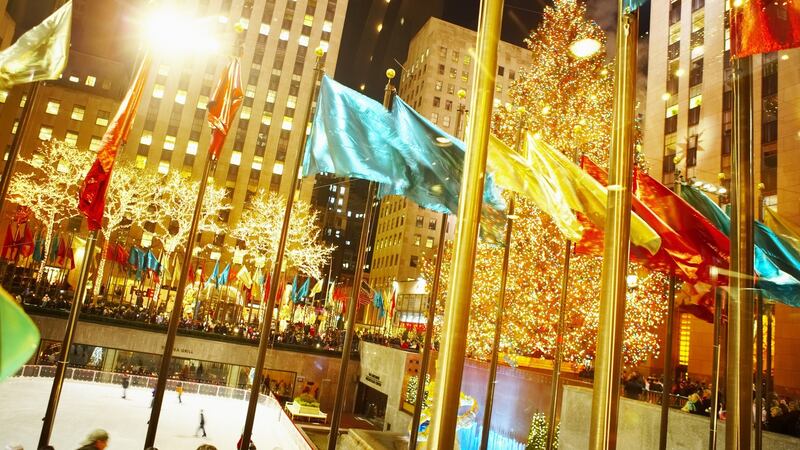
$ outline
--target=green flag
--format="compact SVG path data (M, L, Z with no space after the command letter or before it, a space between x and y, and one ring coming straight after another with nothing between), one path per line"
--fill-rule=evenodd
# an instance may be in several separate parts
M626 9L627 10L631 12L635 11L646 3L647 3L647 0L625 0L624 4Z
M70 43L72 7L73 2L69 1L41 23L22 35L14 44L0 53L0 88L8 88L15 85L37 81L58 79L66 66Z
M8 292L0 287L0 381L12 375L34 354L38 346L40 338L39 332L32 320L22 309Z

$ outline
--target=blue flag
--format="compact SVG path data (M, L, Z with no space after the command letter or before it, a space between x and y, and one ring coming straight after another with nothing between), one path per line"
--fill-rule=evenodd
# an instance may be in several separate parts
M647 3L647 0L625 0L624 4L626 9L630 12L632 12L636 10L642 6L646 3Z
M301 287L300 287L294 300L296 304L297 303L300 303L308 294L310 286L310 278L307 278Z
M146 256L146 267L147 269L155 272L159 272L160 267L160 263L154 254L153 254L151 249L148 249Z
M294 303L298 303L298 292L297 279L297 275L295 275L292 283L291 298Z
M220 274L217 280L217 284L218 286L222 285L226 285L228 281L230 269L230 263L228 263Z
M442 131L418 114L400 99L396 97L393 111L389 112L379 103L324 76L321 84L318 106L306 148L303 170L303 175L314 175L322 172L365 179L382 184L380 195L396 194L406 196L420 206L442 212L456 213L465 157L464 144ZM505 206L489 175L484 190L484 217L491 222L502 222ZM494 213L487 216L487 210Z
M787 266L790 261L782 261L778 264L770 257L779 253L769 235L775 236L766 226L756 222L755 233L754 270L758 277L756 281L756 288L763 290L765 296L781 303L793 306L800 306L800 281L791 274L783 270L781 266L785 266L794 272L798 267L791 268ZM681 196L726 235L730 236L730 219L720 207L704 194L695 188L684 184L681 189ZM766 251L761 246L763 244L767 245L770 250ZM775 242L780 242L776 237Z
M385 313L383 298L383 294L379 291L375 291L375 294L373 298L373 304L378 311L378 319L382 319Z
M216 260L215 265L211 274L206 282L206 286L211 285L209 284L213 283L218 286L217 282L219 271L219 260Z

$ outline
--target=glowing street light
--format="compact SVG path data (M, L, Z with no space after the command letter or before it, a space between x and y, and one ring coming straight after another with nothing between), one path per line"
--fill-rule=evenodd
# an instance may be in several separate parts
M570 45L570 50L573 55L578 58L586 58L590 57L594 55L599 51L601 47L601 43L597 40L593 38L585 38L577 40Z

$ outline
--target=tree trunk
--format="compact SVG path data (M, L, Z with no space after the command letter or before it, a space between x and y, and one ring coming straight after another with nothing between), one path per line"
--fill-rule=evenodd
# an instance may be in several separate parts
M99 261L94 284L93 289L94 293L93 298L100 294L100 290L103 284L102 282L104 273L104 269L107 257L108 250L108 246L110 242L110 239L106 239L105 245L102 248L101 257ZM92 255L84 255L84 263L88 263Z
M49 258L50 248L52 240L52 234L54 230L54 218L50 217L45 223L45 241L43 245L42 252L43 259L40 263L39 271L36 279L37 283L40 283L44 274L44 269L46 265Z

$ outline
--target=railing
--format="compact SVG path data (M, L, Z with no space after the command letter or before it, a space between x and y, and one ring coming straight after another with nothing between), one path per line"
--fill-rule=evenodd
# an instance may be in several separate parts
M75 368L66 368L65 378L79 381L120 385L124 377L128 376L131 387L153 389L156 385L157 377L134 375L112 372L105 372L87 369ZM259 394L259 404L267 410L267 414L276 414L277 420L274 426L278 427L283 436L290 440L294 448L314 448L313 444L305 437L288 417L278 401L272 395ZM240 400L250 400L250 390L219 385L215 385L175 380L167 380L167 390L175 390L179 382L182 386L184 392L195 394ZM55 366L25 365L17 372L16 377L42 378L49 378L54 376Z

